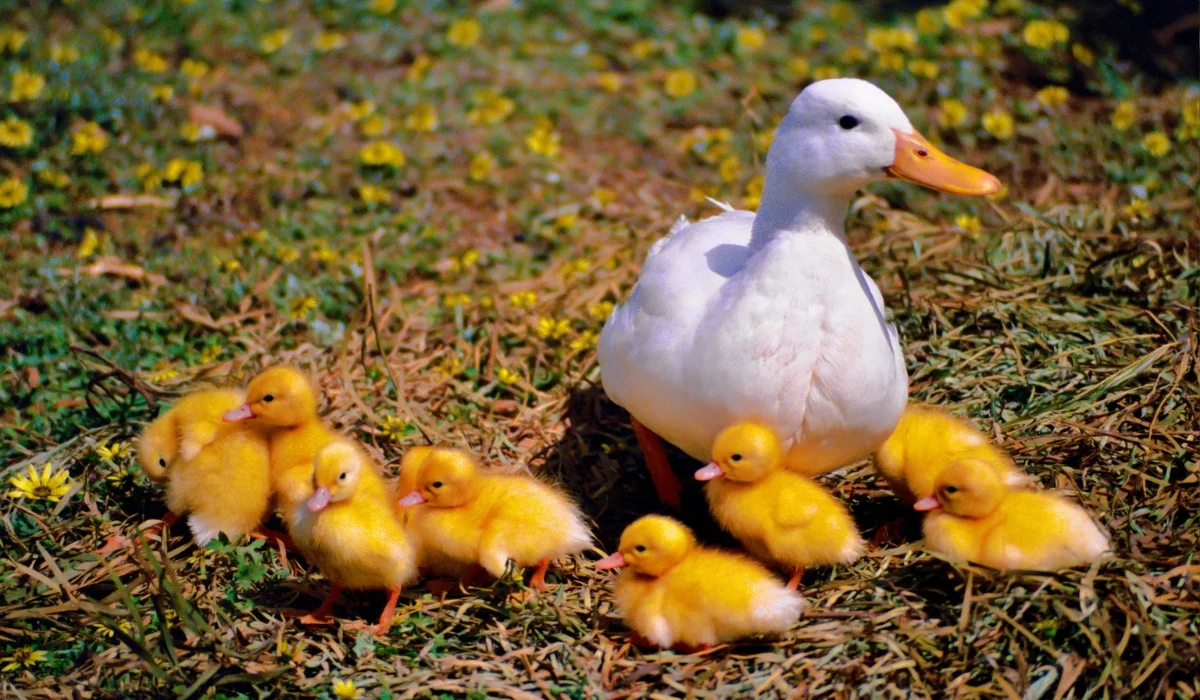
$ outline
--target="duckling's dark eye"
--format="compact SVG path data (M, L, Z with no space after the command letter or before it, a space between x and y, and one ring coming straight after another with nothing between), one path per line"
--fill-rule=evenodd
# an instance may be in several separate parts
M347 477L347 472L343 472L338 476L339 480L345 480Z
M733 454L730 459L734 462L738 462L742 460L742 458L743 458L741 454Z
M638 553L645 552L647 548L643 545L638 545L636 546L635 547L635 551L640 552Z
M268 403L273 401L274 400L274 396L269 394L268 395L263 396L262 401Z
M431 488L437 489L442 487L444 483L440 481L436 481L431 484Z
M850 130L859 125L859 120L852 115L847 114L841 117L838 122L840 127L845 130Z
M956 494L960 489L956 486L951 485L944 488L945 493L950 494Z
M158 464L163 467L166 467L167 465L165 458L160 457L158 461Z

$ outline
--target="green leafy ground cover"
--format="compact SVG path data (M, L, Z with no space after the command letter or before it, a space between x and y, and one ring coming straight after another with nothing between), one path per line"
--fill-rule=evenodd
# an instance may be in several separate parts
M61 2L0 2L0 213L5 279L0 284L0 463L7 492L0 503L0 694L116 696L560 697L788 694L1074 697L1197 696L1198 369L1200 95L1193 86L1153 87L1103 42L1075 31L1069 6L997 0L874 13L852 4L802 2L788 18L711 19L647 1L431 3L269 0ZM579 559L554 572L552 592L525 601L515 581L436 598L419 587L405 593L392 634L375 639L337 627L299 628L279 611L314 605L325 590L320 575L258 543L196 549L179 530L133 554L99 559L91 553L110 535L163 512L158 492L137 469L128 444L157 409L190 389L244 379L268 363L293 362L313 371L325 393L324 415L394 468L405 447L431 440L470 447L496 466L560 479L595 519L600 548L612 546L626 522L657 507L625 417L600 391L593 343L609 308L631 287L645 252L678 215L713 215L705 196L756 207L766 145L789 100L813 78L866 76L896 96L919 129L955 155L1000 175L1009 190L994 200L957 200L891 182L862 193L849 218L850 242L885 294L908 350L913 398L951 407L987 427L1043 485L1076 493L1113 534L1118 557L1092 570L1026 576L951 565L921 550L915 523L900 544L805 579L811 608L787 636L690 656L632 648L610 602L607 579ZM828 479L867 532L905 511L862 462ZM349 594L337 611L346 620L376 616L382 596ZM694 491L687 516L708 538L717 538Z

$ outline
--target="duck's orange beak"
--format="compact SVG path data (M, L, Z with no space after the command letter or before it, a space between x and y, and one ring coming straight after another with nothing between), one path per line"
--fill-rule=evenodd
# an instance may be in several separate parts
M623 568L628 565L623 554L619 551L603 559L598 561L593 565L595 570L606 570Z
M714 461L708 465L696 471L693 477L699 481L709 481L723 476L724 472L718 463Z
M1003 188L1000 180L989 173L956 160L936 148L917 132L905 133L893 129L896 139L894 163L884 170L889 177L907 180L945 193L966 196L984 196L996 194Z
M254 418L255 416L249 402L242 405L223 414L222 419L227 422L234 422L246 420Z
M411 507L423 504L426 500L419 490L415 490L410 493L399 500L397 504L401 507Z
M919 500L913 504L914 509L921 512L930 511L940 508L941 505L936 496L930 496Z

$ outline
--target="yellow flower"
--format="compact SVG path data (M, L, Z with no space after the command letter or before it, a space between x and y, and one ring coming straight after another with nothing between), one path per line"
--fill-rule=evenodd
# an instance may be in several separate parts
M745 206L750 209L757 209L761 203L761 199L764 183L764 177L761 175L756 175L747 182L745 188L745 194L743 200Z
M584 330L572 341L569 346L572 351L584 351L595 347L598 337L598 333L593 330Z
M1200 99L1194 98L1186 102L1181 112L1182 121L1184 125L1190 128L1200 128Z
M588 315L594 320L599 321L603 321L607 319L612 312L614 305L612 301L602 301L588 307Z
M521 378L519 374L507 368L501 367L496 370L495 378L497 382L503 385L516 384Z
M943 10L943 17L948 25L953 28L961 28L969 21L978 17L987 6L987 0L952 0Z
M218 270L224 273L230 273L235 272L242 267L239 261L235 259L222 260L214 256L212 261Z
M389 130L391 125L389 121L380 115L373 114L358 122L358 128L360 133L364 136L372 138L377 137Z
M1069 31L1067 27L1059 22L1051 20L1032 20L1026 24L1022 32L1023 41L1029 46L1040 49L1047 49L1057 43L1065 43L1069 37Z
M467 115L468 121L473 124L495 124L507 118L515 110L515 102L492 88L486 88L475 94L473 100L475 106Z
M203 125L190 121L185 123L181 130L181 136L186 140L193 143L205 140L209 140L216 137L216 129L210 125Z
M918 33L925 36L934 36L940 34L944 26L943 18L937 11L931 8L924 8L917 13L915 22Z
M955 128L963 126L969 119L970 113L966 105L962 101L950 98L942 102L940 106L939 123L946 128Z
M534 331L536 336L541 339L548 340L556 340L561 338L570 333L570 325L568 319L554 319L544 316L539 318Z
M28 185L24 180L12 177L0 181L0 209L11 209L21 204L26 200L28 193Z
M0 146L11 148L21 148L29 146L32 142L33 134L33 129L28 123L15 117L9 117L0 122Z
M449 308L464 307L470 304L471 300L471 295L464 293L452 293L444 296L442 300L443 306Z
M810 72L810 63L806 58L799 56L795 56L788 60L788 70L794 78L802 79L807 77Z
M364 694L364 690L356 686L352 681L339 679L335 679L332 683L332 689L334 696L340 700L358 700ZM394 0L390 0L393 4Z
M933 61L922 59L916 59L909 62L908 67L909 72L916 77L928 79L933 79L937 77L939 73L939 66Z
M46 661L48 657L45 651L37 650L30 646L16 648L11 655L7 657L0 658L0 662L4 662L4 664L0 669L3 673L9 673L20 670L30 668Z
M722 159L718 167L718 172L722 181L728 184L737 180L740 174L741 168L740 162L736 156L731 155Z
M23 46L26 40L26 34L18 30L6 28L0 30L0 54L9 53L14 54L18 53Z
M766 45L767 38L763 29L758 27L745 27L738 30L736 37L736 42L739 49L746 52L751 53L757 52Z
M384 188L372 185L368 185L364 184L359 186L358 191L359 197L364 203L369 205L382 204L389 204L392 200L392 196L391 192Z
M692 94L697 88L697 80L694 74L690 70L681 68L669 71L666 76L664 84L664 91L670 97L677 99L686 97Z
M1143 147L1155 158L1164 156L1170 152L1172 147L1171 141L1168 135L1161 131L1155 131L1145 135L1141 142Z
M143 48L139 48L134 53L133 59L136 66L143 71L151 73L164 73L168 68L168 64L165 58L161 55L149 49Z
M136 168L135 173L141 183L144 190L151 191L159 187L162 183L162 174L151 165L146 163L140 165Z
M528 309L537 303L537 294L532 291L524 291L510 295L509 300L511 305L518 309Z
M221 355L223 351L222 347L218 345L211 345L205 347L198 356L197 361L198 365L207 365L217 360Z
M322 53L326 53L343 48L347 43L346 37L341 33L330 31L321 31L314 35L312 43L315 50Z
M428 132L436 130L440 124L440 120L436 106L431 103L425 102L417 104L409 114L404 118L404 126L407 130L414 131L424 131Z
M131 454L131 449L127 443L119 442L110 447L107 443L103 443L95 447L95 451L100 458L109 462L115 462Z
M1113 113L1111 119L1112 125L1117 129L1123 131L1131 127L1134 123L1136 114L1134 103L1126 101L1118 104Z
M88 227L84 229L84 234L77 248L76 253L77 259L86 259L95 253L100 244L100 240L95 229Z
M636 59L643 60L647 58L658 49L656 42L651 39L641 39L634 43L630 48L630 52Z
M317 300L311 296L295 298L289 305L289 318L292 320L298 320L306 318L317 308Z
M1039 103L1048 107L1053 107L1063 105L1068 101L1070 94L1066 87L1060 86L1047 86L1037 91L1035 98Z
M16 102L35 100L40 94L45 86L46 80L42 75L18 69L13 75L12 84L9 95L9 101Z
M395 8L396 0L371 0L370 5L370 10L375 13L381 15L390 14Z
M70 184L70 176L65 172L61 170L50 168L35 170L35 175L39 182L58 189L62 189L66 187Z
M164 85L156 85L151 87L151 96L157 101L166 103L174 97L174 89L172 86L163 84Z
M819 25L815 25L810 28L808 33L811 41L818 44L825 42L828 38L828 30Z
M1128 205L1123 208L1123 213L1136 222L1151 218L1151 208L1148 200L1140 197L1134 197Z
M869 54L858 45L850 45L841 54L840 58L842 62L851 65L863 63L869 59Z
M162 176L163 180L167 182L178 182L182 188L189 188L200 183L203 177L203 167L198 161L175 158L168 162Z
M197 80L203 77L209 72L210 68L208 64L199 60L189 58L183 60L180 65L180 72L193 80Z
M386 141L374 141L365 145L359 150L358 157L361 162L367 166L399 168L403 167L407 161L403 152L398 146Z
M334 261L337 256L336 252L328 246L326 242L320 241L314 249L309 252L309 259L314 262L319 263L329 263Z
M903 54L897 51L886 51L878 57L878 64L880 69L891 72L897 72L904 68L904 58Z
M547 120L540 120L538 125L528 135L525 143L532 152L550 158L556 157L561 149L561 137L555 132Z
M812 70L812 78L815 80L823 80L836 78L841 74L838 68L834 66L819 66Z
M28 476L19 474L10 478L10 483L14 489L9 494L9 498L23 498L31 501L42 500L53 502L58 502L71 488L68 471L64 470L54 470L48 461L44 465L40 475L34 466L30 465L28 469Z
M617 193L613 189L602 187L598 187L592 191L591 198L596 202L599 207L605 207L612 203L616 200Z
M617 93L624 87L624 81L621 75L614 71L606 71L599 74L596 79L599 86L610 93Z
M116 31L108 27L101 27L98 32L101 39L111 50L116 50L121 48L124 43L124 38Z
M1012 115L1008 112L1000 108L997 108L983 115L982 122L983 128L998 140L1007 140L1013 137L1014 131L1014 121Z
M394 415L386 415L377 427L379 434L394 442L398 442L403 439L407 425L406 421Z
M106 148L108 141L108 136L100 126L94 122L85 122L74 130L72 134L72 144L71 151L72 155L98 154Z
M1095 53L1088 47L1081 43L1076 43L1072 45L1072 54L1079 63L1085 66L1092 66L1095 60Z
M419 81L424 77L434 62L427 53L423 53L416 56L406 71L406 79L410 81Z
M447 30L446 39L450 45L464 48L474 46L479 40L482 33L482 28L479 22L473 18L468 17L455 20Z
M290 41L291 37L291 31L285 28L281 28L264 35L259 42L259 47L262 52L266 54L272 54L278 51Z
M57 42L51 42L49 54L52 62L59 63L68 64L77 62L80 57L80 53L78 49L72 46L61 44Z
M844 2L840 2L833 5L829 8L829 18L834 22L838 24L845 24L853 20L854 16L853 8Z
M355 121L359 121L374 113L376 107L374 103L368 100L362 100L364 101L348 103L345 106L348 116Z
M472 156L468 165L468 178L474 181L482 181L488 178L491 174L496 166L496 159L487 151L479 151Z
M965 214L961 214L955 218L955 226L961 230L973 236L978 235L982 230L982 225L978 216Z

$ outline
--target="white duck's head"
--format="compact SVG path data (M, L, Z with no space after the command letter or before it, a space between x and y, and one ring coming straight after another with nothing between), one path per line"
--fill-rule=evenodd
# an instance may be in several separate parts
M764 194L764 206L771 195L803 199L829 198L847 201L860 189L871 182L889 177L904 179L950 194L981 196L997 193L1001 188L1000 180L988 173L960 162L941 152L915 131L899 105L877 86L862 80L845 78L818 81L806 87L792 103L775 136L767 157L767 190Z

